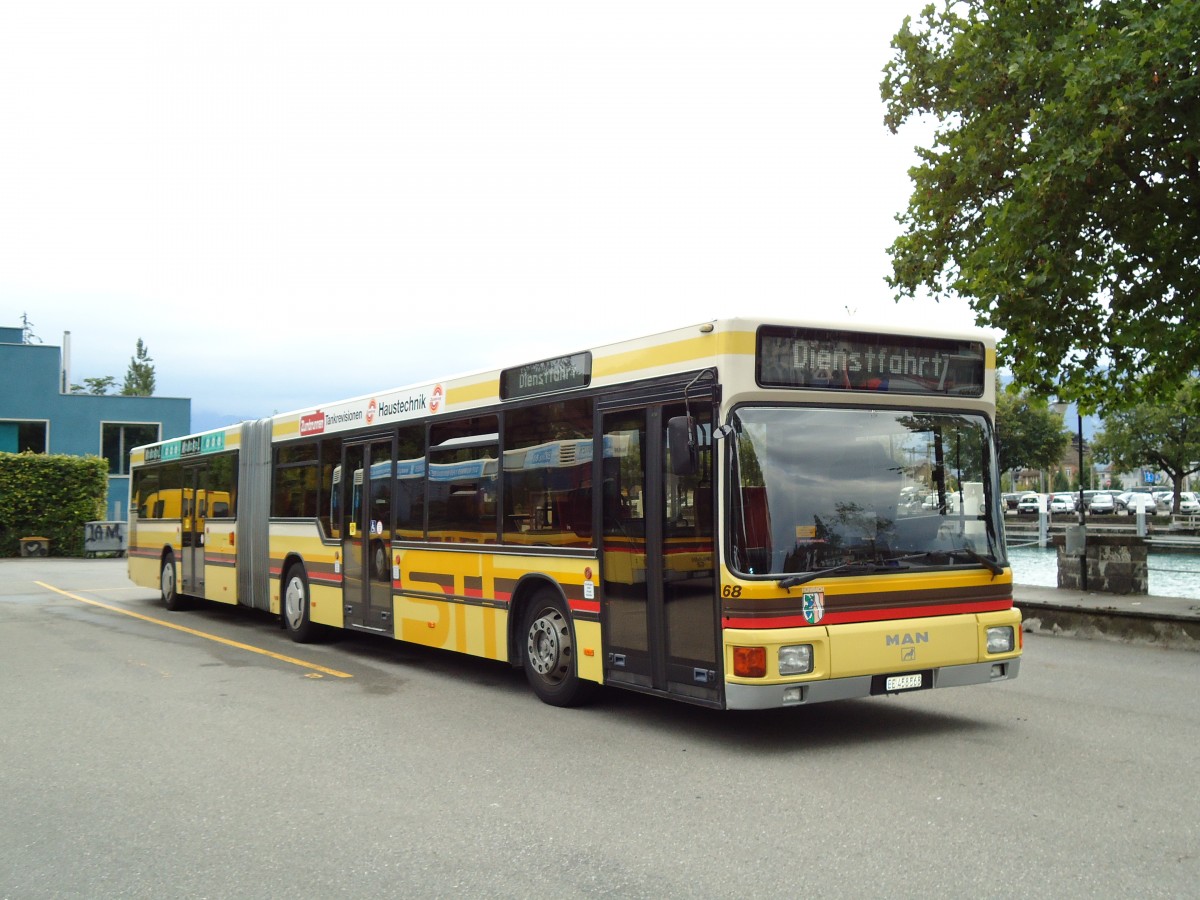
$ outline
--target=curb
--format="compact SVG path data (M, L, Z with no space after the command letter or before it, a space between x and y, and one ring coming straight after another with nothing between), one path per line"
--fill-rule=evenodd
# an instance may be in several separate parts
M1143 644L1167 649L1200 652L1200 622L1194 618L1121 611L1112 609L1098 611L1018 601L1016 604L1022 612L1022 630L1026 633Z

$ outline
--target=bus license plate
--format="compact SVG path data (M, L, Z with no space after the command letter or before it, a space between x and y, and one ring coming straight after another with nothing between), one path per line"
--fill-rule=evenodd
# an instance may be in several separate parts
M885 683L885 691L890 692L917 689L923 687L923 673L918 672L910 674L891 676L887 677Z

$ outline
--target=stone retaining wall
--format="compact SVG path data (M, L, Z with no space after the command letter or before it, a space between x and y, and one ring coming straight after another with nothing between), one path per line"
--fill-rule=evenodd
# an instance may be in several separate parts
M1128 594L1148 594L1148 547L1144 539L1131 535L1100 535L1088 534L1085 542L1087 581L1087 591L1126 595ZM1058 566L1057 585L1060 589L1083 590L1082 569L1079 555L1066 555L1066 536L1054 535L1050 537L1057 551Z

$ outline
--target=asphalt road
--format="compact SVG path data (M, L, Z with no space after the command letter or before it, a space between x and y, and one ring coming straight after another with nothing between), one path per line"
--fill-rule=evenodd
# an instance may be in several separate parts
M1028 634L1021 677L1014 682L757 714L720 713L613 691L587 710L556 710L535 700L519 671L356 634L313 646L293 645L268 617L214 606L167 614L150 591L130 587L121 561L0 561L0 898L129 897L663 897L1194 896L1200 880L1200 802L1196 795L1200 732L1200 654Z

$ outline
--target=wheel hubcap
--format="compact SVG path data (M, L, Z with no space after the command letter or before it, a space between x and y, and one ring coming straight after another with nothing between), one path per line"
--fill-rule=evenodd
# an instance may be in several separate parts
M164 597L171 597L174 592L174 570L172 565L165 565L162 571L161 578L161 589Z
M293 578L289 580L285 596L285 615L288 625L293 629L299 628L303 622L304 608L304 594L303 585L299 578Z
M554 609L546 609L531 625L527 638L527 654L532 668L548 682L556 683L560 681L568 674L572 652L570 632L564 617Z

